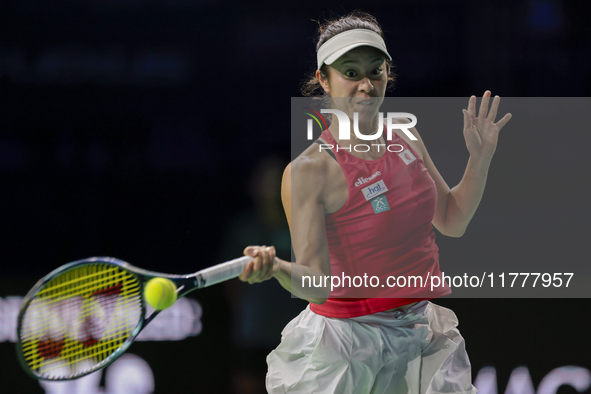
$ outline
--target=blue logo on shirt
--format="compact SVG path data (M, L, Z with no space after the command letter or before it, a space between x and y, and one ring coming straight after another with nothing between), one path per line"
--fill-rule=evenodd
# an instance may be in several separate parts
M385 184L383 179L375 183L366 187L361 190L366 200L369 200L388 191L388 189Z
M367 194L367 198L371 198L376 195L377 195L382 191L384 190L379 183L372 187L373 186L371 186L367 188L368 193Z

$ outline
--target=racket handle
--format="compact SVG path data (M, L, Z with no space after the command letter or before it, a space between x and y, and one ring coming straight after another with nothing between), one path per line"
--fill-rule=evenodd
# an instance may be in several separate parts
M199 288L206 287L231 279L240 275L249 261L255 260L250 256L244 256L211 267L200 271L195 274L197 279Z

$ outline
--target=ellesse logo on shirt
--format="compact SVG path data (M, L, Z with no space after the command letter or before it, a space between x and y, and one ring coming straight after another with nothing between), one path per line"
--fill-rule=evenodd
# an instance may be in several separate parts
M365 183L369 182L378 176L382 174L381 173L380 171L377 171L370 176L371 177L366 178L362 177L358 178L357 182L354 184L356 188L357 187Z

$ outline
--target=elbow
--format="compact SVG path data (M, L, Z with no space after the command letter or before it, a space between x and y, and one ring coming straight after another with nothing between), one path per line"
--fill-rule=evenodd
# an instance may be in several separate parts
M449 237L459 238L463 236L465 232L465 227L460 227L462 228L451 229L445 233L443 234Z
M464 232L460 232L462 233L457 233L447 234L447 236L451 237L458 238L462 237L464 234Z
M321 305L325 303L327 301L328 297L324 298L324 297L320 298L317 298L309 299L310 302L315 304L317 305Z
M450 237L458 238L463 236L465 232L466 228L467 227L461 226L439 226L441 227L436 227L442 235Z
M320 287L318 288L310 289L312 293L308 293L308 297L306 299L310 302L319 305L326 303L330 295L330 291L331 291L330 287Z

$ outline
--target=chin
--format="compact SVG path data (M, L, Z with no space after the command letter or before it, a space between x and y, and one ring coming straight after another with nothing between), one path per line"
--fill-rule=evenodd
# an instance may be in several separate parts
M378 114L378 107L374 105L370 106L363 106L357 105L353 107L354 111L358 113L358 119L360 123L363 123L372 121Z

